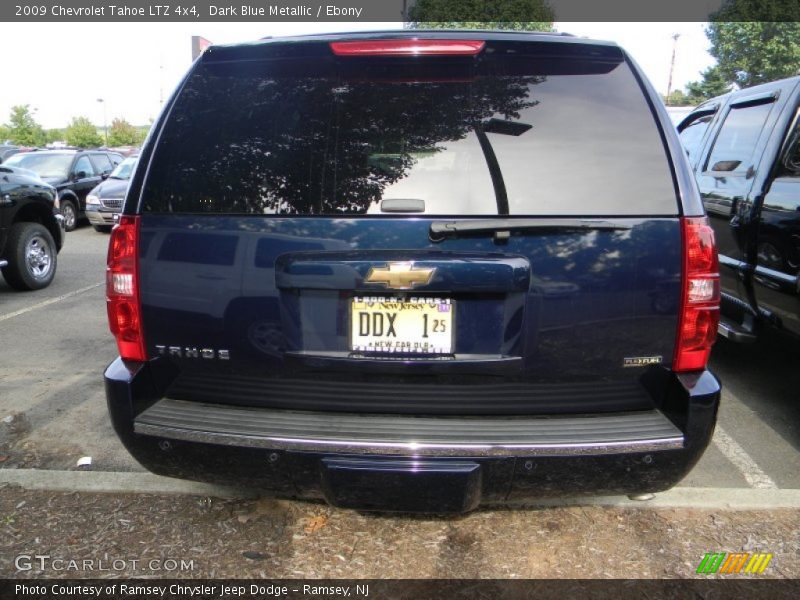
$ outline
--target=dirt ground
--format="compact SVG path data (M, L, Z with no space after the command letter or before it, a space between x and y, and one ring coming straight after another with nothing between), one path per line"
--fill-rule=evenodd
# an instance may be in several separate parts
M127 576L165 577L356 578L631 578L696 577L695 571L705 552L768 552L775 555L760 578L795 578L800 577L800 510L706 512L692 509L616 509L593 507L483 511L456 517L376 515L336 509L321 504L268 500L226 500L184 496L31 492L7 485L0 488L0 577L104 577ZM34 558L30 570L16 570L14 558L20 555L50 555L44 571Z

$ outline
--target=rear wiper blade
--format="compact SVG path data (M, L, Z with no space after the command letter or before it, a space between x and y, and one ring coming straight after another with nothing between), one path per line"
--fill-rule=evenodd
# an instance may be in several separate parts
M438 242L449 236L464 234L493 233L496 241L503 241L509 238L512 231L540 230L579 231L608 231L629 230L633 226L629 224L600 219L566 218L519 218L513 219L499 218L497 219L472 219L445 221L436 221L431 224L429 234L431 241Z

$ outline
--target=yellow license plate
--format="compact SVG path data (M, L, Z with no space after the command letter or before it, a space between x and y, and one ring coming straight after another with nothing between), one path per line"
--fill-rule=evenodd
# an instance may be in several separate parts
M430 354L451 354L454 335L454 304L450 299L432 298L354 297L351 304L351 350L359 352Z

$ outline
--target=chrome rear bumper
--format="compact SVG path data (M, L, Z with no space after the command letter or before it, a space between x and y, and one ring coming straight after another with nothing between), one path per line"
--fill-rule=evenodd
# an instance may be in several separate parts
M170 399L162 399L135 418L134 433L164 438L221 445L293 451L414 456L451 456L486 457L554 455L605 455L679 449L684 448L684 434L659 410L578 416L550 417L418 417L387 415L305 412L220 405Z

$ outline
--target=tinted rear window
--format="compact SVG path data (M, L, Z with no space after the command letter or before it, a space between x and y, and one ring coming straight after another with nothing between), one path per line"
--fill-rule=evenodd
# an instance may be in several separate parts
M666 154L653 117L637 81L617 50L618 59L552 56L552 48L561 44L515 44L489 47L479 59L359 59L324 56L200 64L185 85L163 130L143 192L144 210L158 212L310 215L381 214L382 199L423 199L426 215L676 215L677 204Z

